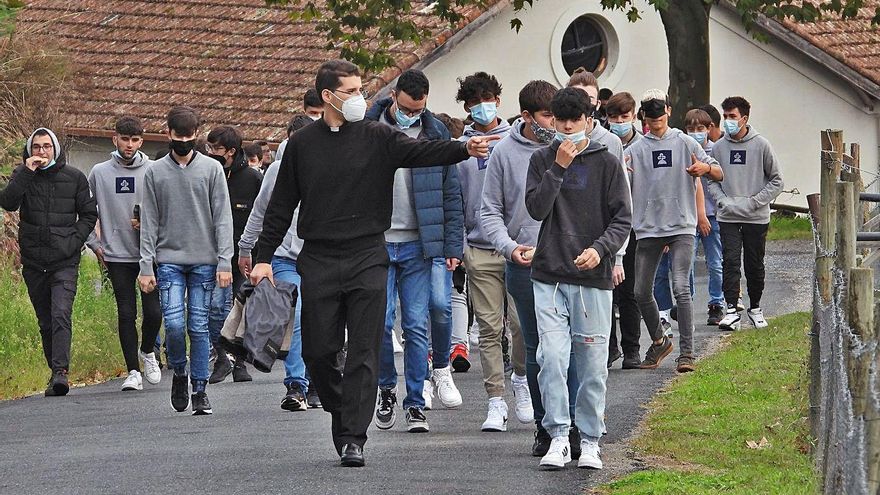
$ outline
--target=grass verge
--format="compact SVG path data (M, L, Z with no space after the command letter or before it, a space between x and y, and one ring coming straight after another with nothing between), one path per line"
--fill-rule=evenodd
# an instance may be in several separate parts
M809 218L805 216L790 217L773 214L771 218L767 237L767 241L813 239L811 223Z
M72 383L90 383L107 379L125 371L116 326L116 309L112 290L108 283L102 285L102 276L97 261L84 255L80 268L78 287L73 314L73 331L71 353L70 376ZM0 400L21 397L44 389L50 373L44 357L36 317L19 272L6 261L0 263L0 325Z
M641 436L635 440L635 447L653 466L664 466L634 473L598 488L598 493L614 495L659 494L808 494L816 492L818 484L807 449L809 445L807 360L809 345L807 334L810 322L809 313L795 313L770 320L769 328L761 330L750 329L732 334L723 349L698 363L697 372L679 378L653 401ZM760 443L764 437L770 444L762 448L749 448L747 441Z

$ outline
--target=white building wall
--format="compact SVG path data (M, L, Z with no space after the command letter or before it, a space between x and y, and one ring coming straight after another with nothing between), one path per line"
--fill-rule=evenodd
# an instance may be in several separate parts
M94 165L105 161L110 158L110 153L116 149L110 138L84 138L80 137L75 139L71 145L68 154L68 163L87 174ZM151 159L155 158L157 153L167 151L169 145L165 143L146 141L140 150L148 155Z
M866 108L852 88L826 69L778 41L770 44L759 43L742 29L735 14L716 6L712 11L710 31L712 103L719 107L724 97L735 94L745 96L753 105L751 124L773 144L782 165L786 190L799 189L800 196L784 194L778 200L783 203L805 205L805 195L819 190L819 131L828 128L844 129L846 142L860 142L862 168L877 173L880 120ZM504 87L499 115L509 117L518 113L517 95L520 88L530 80L544 79L561 86L567 81L560 52L562 34L570 23L580 15L589 14L604 24L609 35L609 67L599 76L600 84L616 91L629 91L638 99L647 88L668 88L668 57L664 31L658 14L643 1L636 1L642 12L642 20L630 24L622 13L603 11L597 2L554 0L541 0L535 8L520 15L524 25L519 34L510 29L509 22L513 17L511 6L440 59L424 69L432 84L429 105L433 110L461 117L466 113L462 104L455 102L457 78L482 69L497 76Z

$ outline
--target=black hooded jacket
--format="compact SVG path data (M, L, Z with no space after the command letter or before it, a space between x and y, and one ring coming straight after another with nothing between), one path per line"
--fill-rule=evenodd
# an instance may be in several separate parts
M16 168L8 185L0 193L0 207L9 211L20 210L19 239L23 267L44 271L50 271L79 264L81 250L85 241L94 228L98 217L96 201L91 195L86 176L78 170L66 165L66 158L58 143L57 139L49 130L57 154L54 165L48 168L32 171L23 163ZM23 161L30 157L30 147L26 146L23 155Z
M259 171L248 166L245 154L240 150L234 158L233 163L228 169L224 168L231 204L233 223L233 243L236 257L238 254L238 242L242 235L255 200L260 190L263 176Z

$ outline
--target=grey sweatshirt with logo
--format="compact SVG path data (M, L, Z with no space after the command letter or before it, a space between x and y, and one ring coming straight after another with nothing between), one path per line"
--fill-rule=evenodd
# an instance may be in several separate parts
M185 167L181 167L169 154L153 163L145 173L141 215L140 275L154 275L153 264L216 265L218 272L232 272L231 259L233 255L233 229L231 208L224 170L218 161L195 151L195 155Z
M460 162L456 165L462 190L465 232L467 244L472 247L494 251L495 247L485 232L482 226L480 211L482 203L482 190L488 164L492 158L492 152L499 141L490 142L489 158L480 158L472 157L467 160ZM463 136L458 140L465 142L473 136L498 135L506 137L510 131L510 126L505 120L499 119L499 125L486 134L477 130L471 125L466 127Z
M265 213L272 195L279 171L281 160L276 160L266 169L260 191L255 201L243 233L238 243L239 249L239 258L252 257L252 252L262 230ZM294 212L293 220L280 245L273 254L276 256L296 260L303 246L303 240L296 235L296 227L298 219L299 208L297 207Z
M741 140L736 140L726 135L713 145L712 154L724 171L724 183L709 181L709 191L717 205L716 217L719 222L761 224L767 224L770 220L770 204L783 190L783 180L777 158L769 142L749 125L748 132Z
M100 237L92 233L86 243L91 250L103 249L105 260L109 262L136 263L140 260L140 233L130 225L135 204L140 204L143 193L144 175L152 163L144 153L137 151L130 164L119 155L118 151L113 151L109 160L95 165L91 170L88 177L89 186L98 204Z
M630 157L629 165L632 169L633 228L637 239L666 237L685 234L694 235L697 223L696 200L696 181L686 170L692 163L692 153L701 161L710 164L717 164L694 139L677 129L669 128L661 138L649 133L626 148L625 155Z

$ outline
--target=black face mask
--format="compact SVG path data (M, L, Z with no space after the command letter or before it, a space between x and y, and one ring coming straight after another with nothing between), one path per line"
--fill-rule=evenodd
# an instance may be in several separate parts
M187 141L177 140L171 139L171 148L173 152L179 156L185 156L192 152L196 144L196 140L194 139Z
M226 159L224 155L213 154L209 154L208 156L218 161L224 168L227 166Z

